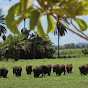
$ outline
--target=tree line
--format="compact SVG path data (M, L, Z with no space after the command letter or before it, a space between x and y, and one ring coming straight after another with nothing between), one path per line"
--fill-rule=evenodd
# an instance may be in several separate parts
M1 58L3 55L5 59L6 58L8 60L10 58L14 59L16 61L19 59L37 59L48 58L52 58L54 53L55 53L55 49L54 45L50 42L50 43L40 38L37 34L38 33L31 33L29 37L25 34L21 34L13 35L10 34L3 43L0 43L0 54ZM47 37L49 38L48 35ZM27 31L26 29L25 31Z
M70 44L60 45L59 48L62 49L79 49L88 48L88 44L84 44L78 45L80 44L68 43ZM55 46L55 49L58 49L58 46Z

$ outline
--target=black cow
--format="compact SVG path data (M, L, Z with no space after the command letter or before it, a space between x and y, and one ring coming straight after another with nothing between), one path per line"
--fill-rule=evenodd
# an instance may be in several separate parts
M81 76L83 74L84 75L88 74L88 64L85 64L79 67L80 72Z
M65 76L65 71L66 73L65 69L65 65L63 64L57 64L53 66L53 71L54 73L55 71L57 76L59 73L59 77L63 71Z
M8 69L5 67L1 67L0 70L0 76L3 76L5 79L8 73Z
M36 66L33 70L34 75L35 79L37 76L38 78L41 73L43 77L43 71L42 66Z
M15 74L17 76L21 76L22 67L20 66L14 66L13 69L13 74Z
M72 72L72 68L73 68L72 64L67 64L66 68L68 73L71 73Z
M26 69L27 74L31 74L32 70L32 65L28 65L27 64Z
M45 74L48 74L50 77L51 71L51 67L52 69L51 65L42 65L43 73L45 77Z

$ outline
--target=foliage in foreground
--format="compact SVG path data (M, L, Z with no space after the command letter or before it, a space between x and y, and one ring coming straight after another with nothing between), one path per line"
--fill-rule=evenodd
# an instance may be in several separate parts
M68 30L86 40L88 40L88 37L83 31L87 30L88 26L86 22L82 19L79 18L79 16L81 16L88 15L88 0L34 0L38 3L37 6L33 0L20 0L19 3L17 3L9 9L8 13L6 17L6 20L7 26L14 34L19 33L18 28L18 24L20 24L24 19L28 18L30 19L29 23L30 27L30 30L35 30L35 27L37 27L37 32L39 36L40 37L47 41L50 41L47 38L41 23L41 18L45 15L47 18L47 25L48 23L47 30L47 34L54 31L55 22L53 21L55 20L64 28ZM66 25L63 23L67 23L71 25L72 26L70 29L69 26ZM76 26L73 20L74 20L77 24ZM71 29L74 27L76 30ZM77 27L78 24L79 27ZM14 19L17 18L19 19ZM58 14L58 18L57 16Z
M80 66L88 62L88 56L84 56L84 57L67 59L39 59L35 60L37 59L29 60L18 60L17 62L12 60L13 59L9 59L9 61L8 62L4 61L0 61L0 67L4 66L8 68L9 72L7 76L7 78L0 78L0 88L87 88L88 86L88 75L82 76L80 74L79 70L79 66ZM65 66L70 63L74 64L73 65L73 69L72 74L66 73L66 74L65 76L62 72L62 74L59 78L59 76L56 76L55 72L54 74L52 70L51 75L52 76L47 76L47 75L44 77L42 79L40 74L40 78L34 78L33 76L33 72L32 75L27 75L26 72L25 66L28 65L32 65L34 69L35 66L45 65L49 64L53 66L54 65L58 63L61 64L65 64ZM16 77L16 76L12 74L12 67L16 66L17 65L23 66L22 67L22 76L20 77Z

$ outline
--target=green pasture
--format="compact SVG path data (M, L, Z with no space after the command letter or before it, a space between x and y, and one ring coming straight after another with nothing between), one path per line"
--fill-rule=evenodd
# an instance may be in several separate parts
M83 49L65 49L63 50L59 50L60 57L61 56L77 56L78 57L84 55L81 51ZM52 56L57 57L58 57L58 53L57 55L58 51L57 49L54 55Z
M88 63L88 56L82 56L84 57L75 58L57 59L59 58L53 59L41 59L25 60L14 61L11 59L8 60L10 61L0 61L0 67L4 67L3 66L8 68L9 72L7 76L7 78L0 78L0 88L88 88L88 75L82 76L80 74L79 70L79 66L81 66L83 64ZM65 76L62 72L61 76L56 76L56 74L52 72L51 71L51 76L47 76L46 74L46 76L42 78L40 74L40 77L38 78L34 78L33 73L31 75L27 75L26 73L25 66L28 65L32 65L34 69L35 66L44 65L45 65L49 64L53 66L53 65L58 64L65 64L65 66L70 63L71 63L73 64L73 70L71 74L70 74L66 72L66 74ZM18 65L22 66L22 73L21 77L16 77L14 74L13 76L12 69L13 71L12 67L16 65Z

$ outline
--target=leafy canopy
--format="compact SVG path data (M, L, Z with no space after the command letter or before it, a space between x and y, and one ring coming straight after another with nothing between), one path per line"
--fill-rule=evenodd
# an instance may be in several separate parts
M37 28L37 32L39 36L45 40L47 40L48 42L48 40L45 33L43 28L41 24L41 17L44 15L48 16L47 17L47 25L48 23L47 30L47 34L54 31L55 24L54 20L56 20L62 27L67 29L79 36L87 40L88 40L88 36L83 33L82 31L88 30L87 29L87 23L83 20L76 17L81 16L88 15L88 0L35 0L38 2L39 6L35 5L33 2L33 0L20 0L19 3L16 4L10 8L6 17L6 23L8 28L15 34L19 33L18 28L19 23L22 21L24 20L22 19L28 18L30 19L29 23L30 27L30 30L34 30L36 26ZM65 22L67 22L73 26L78 32L75 32L75 31L71 29L67 26L63 24L63 20ZM78 24L79 28L79 29L73 24L72 20L73 20ZM56 16L59 15L59 17ZM19 19L16 19L17 18Z
M4 16L2 12L4 11L1 9L0 10L0 37L1 35L3 39L5 42L6 37L5 34L7 30L6 29L4 26L6 24L5 19L5 14Z

